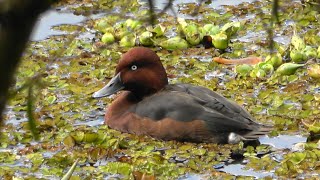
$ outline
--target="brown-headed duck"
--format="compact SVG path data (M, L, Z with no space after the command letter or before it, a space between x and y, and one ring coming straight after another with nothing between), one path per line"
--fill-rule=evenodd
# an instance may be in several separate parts
M122 91L116 98L108 108L105 117L105 123L110 127L119 131L141 135L148 135L158 139L197 142L218 143L222 144L229 143L237 143L240 141L255 140L260 136L268 133L272 127L257 123L253 117L243 108L234 102L206 88L189 84L168 84L167 75L158 55L149 48L139 47L135 47L123 55L116 68L115 76L109 82L106 86L93 94L93 98L98 98L111 95L116 93Z

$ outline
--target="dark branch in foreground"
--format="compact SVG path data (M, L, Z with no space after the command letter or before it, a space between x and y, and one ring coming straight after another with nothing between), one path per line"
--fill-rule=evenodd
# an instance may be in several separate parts
M5 0L0 2L0 84L1 82L0 91L0 124L3 120L3 113L8 97L8 90L14 76L13 76L18 65L23 52L29 39L30 35L39 15L50 7L51 4L58 0Z

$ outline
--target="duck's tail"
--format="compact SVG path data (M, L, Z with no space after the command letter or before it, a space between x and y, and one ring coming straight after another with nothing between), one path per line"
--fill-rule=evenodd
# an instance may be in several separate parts
M272 132L273 126L263 125L259 124L259 126L255 129L241 136L244 138L242 139L247 141L254 140L255 140L259 138L259 137L270 133L271 130Z
M230 133L228 137L228 143L231 144L235 144L240 142L241 141L254 141L258 139L259 137L267 134L271 132L273 128L272 126L264 125L259 124L256 128L251 131L244 133L245 134Z

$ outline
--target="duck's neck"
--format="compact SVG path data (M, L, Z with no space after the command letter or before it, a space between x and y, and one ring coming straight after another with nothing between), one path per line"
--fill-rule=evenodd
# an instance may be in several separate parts
M166 76L161 76L165 78L150 78L154 80L142 83L137 83L127 89L132 92L138 99L142 99L149 96L154 94L160 91L165 87L168 85L168 80Z
M160 90L147 88L140 88L140 89L133 91L130 92L136 97L136 98L140 100L144 99L144 98L152 95L156 93L161 90L160 88Z

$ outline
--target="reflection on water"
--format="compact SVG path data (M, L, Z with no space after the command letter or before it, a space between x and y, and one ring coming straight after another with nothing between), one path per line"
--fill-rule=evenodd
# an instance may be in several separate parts
M167 11L168 14L172 15L176 14L178 17L190 19L196 18L194 17L189 15L183 14L179 14L179 12L180 8L184 8L182 4L194 3L199 4L199 1L201 0L174 0L172 3L171 9L170 7ZM230 5L235 6L245 2L251 3L257 0L214 0L209 4L205 4L208 6L215 9L219 9L220 8L224 5ZM153 1L155 9L162 11L168 4L168 0L161 0L157 1ZM139 0L142 2L146 3L149 1L145 0Z
M64 13L51 9L42 14L41 18L39 19L37 24L33 33L32 32L31 40L35 41L42 40L46 38L51 35L59 35L64 34L64 32L52 30L51 27L56 25L65 24L75 24L80 22L84 20L86 18L83 16L78 16L71 13Z
M263 137L259 139L261 143L262 144L266 144L271 146L277 149L289 149L293 148L294 145L298 143L305 142L306 142L307 138L299 135L278 135L280 136L270 138L268 137Z
M61 35L65 34L64 32L56 30L52 30L51 27L58 25L65 24L76 24L81 22L85 20L86 18L85 16L79 15L74 15L73 13L69 12L64 12L58 11L54 9L51 9L42 14L42 15L38 21L38 22L33 33L32 34L30 39L33 41L37 41L42 40L50 36L55 35ZM253 2L256 0L240 0L236 1L232 0L213 0L209 6L213 8L218 8L224 5L236 5L240 4L244 2ZM189 3L197 3L200 1L196 0L189 0L185 1L179 0L175 0L177 1L173 1L173 5L172 5L174 12L180 16L184 17L187 15L182 15L178 13L179 9L178 4ZM166 6L168 1L160 0L162 1L154 1L154 5L157 9L161 10ZM95 18L101 17L105 14L104 13L93 15L90 18L96 19ZM145 0L140 0L143 2L148 2ZM172 14L172 12L168 11L169 14Z
M275 148L276 149L293 149L295 144L300 143L306 142L307 138L299 135L278 135L280 136L269 138L271 137L264 136L266 137L261 137L259 140L261 144L266 144L271 146ZM218 170L220 171L232 174L236 176L253 176L257 178L263 178L267 176L272 176L274 172L268 172L262 171L264 172L259 172L248 169L249 170L244 169L245 165L241 164L229 164ZM282 157L277 157L280 158Z
M261 144L266 144L271 146L275 148L276 149L285 149L289 148L290 149L294 148L294 144L306 142L307 138L299 135L278 135L280 136L270 138L266 136L259 139ZM250 169L245 169L245 164L237 163L236 163L225 165L222 162L221 167L217 168L213 167L219 171L231 174L237 176L249 176L257 178L263 178L267 176L273 177L274 173L275 172L269 171L270 172L260 171L262 172L252 170ZM179 178L179 180L193 180L206 179L210 179L210 175L206 174L188 174ZM273 154L274 158L283 158L281 157L275 157L278 156L282 156L278 154Z
M210 176L206 174L202 175L196 174L187 174L183 176L177 179L180 180L197 180L204 179L208 179L209 176L210 178Z
M273 174L273 172L259 172L248 169L249 170L243 169L245 166L241 164L232 164L225 166L219 171L221 171L232 174L236 176L253 176L257 178L262 178L268 176L272 176Z
M104 119L102 115L99 119L94 118L96 119L94 120L95 119L90 119L86 121L83 121L75 123L74 126L79 126L83 125L87 126L94 127L101 125L105 124L104 123Z
M254 0L213 0L209 5L210 7L215 8L219 8L220 6L227 5L231 5L235 6L240 4L246 2L250 3L256 1ZM199 3L199 0L177 0L173 1L173 7L177 13L177 9L179 3L180 4L194 3ZM161 0L159 1L154 1L154 6L161 10L166 6L168 1ZM147 1L145 0L141 0L145 2Z
M85 20L86 20L87 17L80 15L75 15L71 12L63 12L52 9L51 9L42 14L42 15L38 21L34 31L32 34L30 39L33 41L37 41L42 40L50 36L55 35L61 35L66 33L64 32L50 29L54 26L64 24L75 24L80 23ZM98 13L100 14L91 15L90 18L95 19L101 17L106 14L102 13Z

